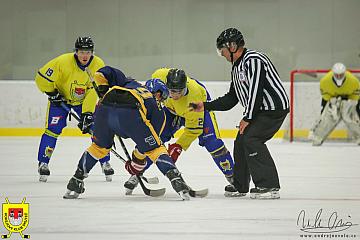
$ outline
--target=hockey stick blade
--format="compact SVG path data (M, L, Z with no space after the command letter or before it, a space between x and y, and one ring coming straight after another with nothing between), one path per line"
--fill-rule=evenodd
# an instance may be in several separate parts
M166 191L166 189L165 188L157 189L148 189L144 184L141 179L141 177L137 176L138 179L141 187L143 191L145 194L146 195L153 197L159 197L164 195Z
M141 176L142 179L146 182L150 184L158 184L159 182L159 181L158 177L152 177L148 178L150 177Z
M191 197L196 198L203 198L207 196L209 191L208 191L207 187L206 189L198 190L196 190L190 189L189 194Z

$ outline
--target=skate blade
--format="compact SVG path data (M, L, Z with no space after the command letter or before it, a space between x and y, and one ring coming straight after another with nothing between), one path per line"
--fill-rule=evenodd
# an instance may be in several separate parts
M107 182L112 182L112 176L110 175L106 175L105 178Z
M132 189L125 188L125 195L132 195L133 191Z
M68 191L64 194L63 198L66 199L76 199L78 198L80 194L77 193L70 190L66 190Z
M279 199L280 197L280 195L278 191L274 192L270 192L261 194L257 193L250 194L250 198L253 199Z
M224 195L226 197L232 198L233 197L242 197L246 196L246 193L232 192L225 192Z
M48 176L46 175L40 175L39 180L41 182L47 182Z
M190 199L190 197L189 192L180 191L178 194L179 194L182 199L182 200L187 201L191 200Z

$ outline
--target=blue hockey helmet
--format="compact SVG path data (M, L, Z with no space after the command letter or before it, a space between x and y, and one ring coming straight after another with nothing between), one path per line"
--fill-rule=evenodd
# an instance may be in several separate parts
M162 101L166 100L169 96L169 91L165 83L163 82L159 79L149 79L151 80L147 80L145 84L146 88L152 93L155 94L156 92L160 92Z

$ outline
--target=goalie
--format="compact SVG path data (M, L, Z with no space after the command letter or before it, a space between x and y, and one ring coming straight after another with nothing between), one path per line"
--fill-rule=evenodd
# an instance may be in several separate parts
M322 95L321 112L321 116L310 131L309 137L312 141L313 146L320 146L341 120L343 120L350 134L359 146L360 144L360 127L359 110L357 107L359 101L360 85L359 80L354 75L347 71L345 65L341 63L336 63L332 68L332 70L325 75L320 81L320 90Z

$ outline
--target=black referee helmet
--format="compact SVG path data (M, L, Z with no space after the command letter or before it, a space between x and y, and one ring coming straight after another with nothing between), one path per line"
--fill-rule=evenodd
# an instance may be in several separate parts
M217 37L216 44L217 49L220 49L224 47L230 48L230 43L234 42L239 47L241 47L245 45L244 39L242 34L238 29L234 28L229 28L225 30Z

